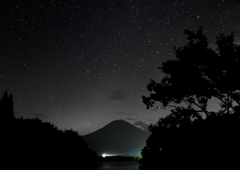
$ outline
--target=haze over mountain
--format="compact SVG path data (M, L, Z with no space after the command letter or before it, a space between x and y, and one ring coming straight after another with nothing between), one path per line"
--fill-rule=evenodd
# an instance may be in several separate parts
M83 137L86 142L90 148L97 152L98 155L101 156L104 154L107 156L117 155L122 156L130 156L137 157L141 156L141 149L143 149L146 144L146 141L150 134L150 133L144 131L127 122L123 120L115 120L108 124L102 128L94 132L84 136Z

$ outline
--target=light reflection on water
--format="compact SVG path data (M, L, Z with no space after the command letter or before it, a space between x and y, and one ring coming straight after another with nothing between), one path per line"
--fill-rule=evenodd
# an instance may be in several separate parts
M104 162L100 162L99 165L98 170L139 170L139 165L137 161L102 161Z

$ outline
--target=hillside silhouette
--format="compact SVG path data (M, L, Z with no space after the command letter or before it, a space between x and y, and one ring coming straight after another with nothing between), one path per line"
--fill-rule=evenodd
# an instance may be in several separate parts
M39 118L31 119L15 118L14 115L12 95L8 96L7 90L0 101L1 129L1 153L2 157L1 164L2 167L7 167L7 169L56 169L60 168L67 169L83 169L96 170L98 165L98 159L97 155L94 150L89 149L87 145L81 136L76 132L72 130L67 130L63 131L59 130L53 125L51 123L43 122Z

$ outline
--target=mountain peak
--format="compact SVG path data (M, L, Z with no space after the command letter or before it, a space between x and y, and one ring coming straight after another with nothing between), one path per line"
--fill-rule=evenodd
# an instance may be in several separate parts
M144 131L140 129L128 122L124 120L120 119L121 120L115 120L111 122L102 128L90 134L83 136L84 139L91 149L95 150L100 157L103 154L108 154L110 153L115 155L128 156L140 156L141 154L141 149L146 145L146 141L150 134L150 133Z

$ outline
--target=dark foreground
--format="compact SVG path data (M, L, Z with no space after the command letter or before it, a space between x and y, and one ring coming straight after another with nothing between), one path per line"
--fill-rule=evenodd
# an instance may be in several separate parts
M137 161L100 161L99 163L98 170L136 170L140 169L138 167L139 165Z

